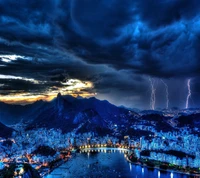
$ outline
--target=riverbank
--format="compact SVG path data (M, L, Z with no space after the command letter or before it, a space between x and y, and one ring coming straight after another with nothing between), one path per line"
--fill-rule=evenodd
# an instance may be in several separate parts
M200 173L194 174L193 174L189 172L185 172L171 169L162 169L158 166L149 166L146 164L142 162L137 162L131 161L129 156L126 156L127 161L131 163L131 164L138 165L143 167L143 166L148 168L151 169L156 169L160 171L173 173L182 174L189 176L191 176L200 177ZM147 160L150 161L152 160ZM161 163L160 165L162 165Z
M47 175L52 173L53 171L61 166L68 161L72 159L72 154L70 154L70 157L65 158L61 159L61 158L57 160L54 160L54 161L49 164L51 164L49 170L45 172L42 176L43 177L47 176Z

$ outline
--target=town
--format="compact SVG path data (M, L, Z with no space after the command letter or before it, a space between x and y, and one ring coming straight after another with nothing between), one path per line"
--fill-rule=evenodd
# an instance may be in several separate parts
M51 129L41 128L25 131L24 126L19 124L16 126L18 130L13 132L11 138L0 138L0 174L13 163L25 163L29 164L39 172L41 177L51 172L53 169L69 159L73 159L73 152L79 150L79 151L86 148L121 148L131 150L134 157L137 158L136 161L128 159L134 163L140 163L139 159L146 159L160 162L161 163L170 164L181 167L182 172L188 173L189 171L194 170L192 173L199 174L200 160L200 137L192 133L192 130L186 127L174 132L165 132L153 130L154 134L146 136L136 137L133 135L124 135L123 137L119 138L113 135L99 136L93 132L75 134L75 132L71 132L63 134L60 129ZM139 125L132 127L137 131L152 130L148 127Z

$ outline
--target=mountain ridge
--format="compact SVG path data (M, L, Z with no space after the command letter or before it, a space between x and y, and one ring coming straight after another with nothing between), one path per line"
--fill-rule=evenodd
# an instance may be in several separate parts
M11 137L12 136L12 132L15 130L13 129L9 127L8 127L0 122L0 137L7 138Z
M77 127L81 124L86 128L81 130L91 130L98 133L98 130L109 130L107 124L107 120L112 120L116 119L115 117L128 111L127 110L119 108L113 105L107 101L101 101L93 97L88 99L82 98L84 99L78 99L67 96L63 96L59 93L55 99L48 103L49 107L43 108L43 112L36 117L29 125L28 123L27 129L30 129L38 127L54 128L58 128L65 132L71 131Z
M57 129L61 129L63 133L74 131L78 133L87 132L91 131L100 134L105 133L110 133L111 131L125 134L134 131L130 128L136 125L143 125L153 127L157 130L167 131L166 132L178 129L170 123L178 123L177 127L182 127L186 126L190 124L194 126L195 124L199 126L198 115L192 115L199 110L192 112L189 109L187 113L185 110L171 111L159 111L145 110L137 112L133 110L128 109L124 107L119 107L114 105L110 103L106 100L100 100L94 97L90 98L76 98L72 96L68 95L61 96L61 93L58 93L57 97L51 101L47 102L40 100L35 102L35 103L23 106L19 105L11 105L0 102L0 122L6 125L11 124L21 123L25 123L27 131L36 128L40 128L44 127L48 129L54 128ZM189 122L191 117L193 119Z

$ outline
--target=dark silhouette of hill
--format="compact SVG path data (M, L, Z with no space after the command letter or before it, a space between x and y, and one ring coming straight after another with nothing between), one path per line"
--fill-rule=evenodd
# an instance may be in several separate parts
M20 105L8 104L1 102L0 103L0 121L4 124L15 124L21 121L30 121L28 120L35 118L41 111L42 113L42 108L48 103L41 100L39 100L32 104L24 105Z
M48 146L46 146L42 145L44 146L39 146L37 149L32 152L32 154L36 154L37 155L38 154L44 156L52 156L56 154L56 151L52 148Z
M118 135L127 134L135 134L131 126L137 125L150 126L154 127L156 130L160 131L161 130L165 132L176 130L176 128L171 126L169 120L173 118L163 116L163 111L156 111L148 110L137 113L124 107L118 107L112 104L105 100L102 101L95 98L96 97L88 98L75 98L69 95L63 96L59 93L56 98L49 102L45 102L41 100L31 104L23 106L21 105L13 105L7 104L0 102L0 121L4 124L13 124L18 123L22 121L27 124L26 130L30 130L36 128L42 128L44 127L48 129L54 128L57 129L61 129L63 133L73 131L77 133L89 132L90 131L97 133L100 135L114 132ZM193 126L199 127L200 125L199 120L200 114L185 115L181 114L181 116L176 119L178 123L178 127L190 126L195 127ZM146 128L142 129L145 130Z
M14 130L11 128L6 126L0 122L0 137L6 138L11 137L12 133Z
M178 127L186 127L184 126L195 127L200 128L200 113L196 113L198 114L184 115L183 115L179 117L176 119L178 122Z
M144 115L139 119L143 121L147 121L148 123L144 125L148 125L149 123L156 128L157 131L161 131L161 130L165 132L172 131L176 129L174 128L169 124L168 124L167 120L170 118L166 117L165 117L161 114L146 114L148 115Z
M35 117L29 125L28 123L27 129L31 129L39 127L45 127L49 129L52 128L59 128L64 132L68 132L76 129L77 132L86 132L91 131L99 133L97 134L105 133L105 134L110 132L108 126L107 121L113 120L114 121L119 122L119 118L120 114L124 114L127 110L117 107L111 104L107 101L101 101L95 98L83 99L77 99L73 97L69 96L63 96L59 93L55 99L47 104L43 105L42 112Z

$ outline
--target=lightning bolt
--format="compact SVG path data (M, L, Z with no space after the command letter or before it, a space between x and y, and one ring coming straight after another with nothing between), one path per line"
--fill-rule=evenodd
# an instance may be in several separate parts
M169 97L168 86L161 78L161 82L164 84L166 93L166 109L168 109L169 105Z
M184 108L188 109L189 104L189 100L191 97L191 89L190 82L191 84L191 79L188 79L187 82L188 92L186 100L186 107Z
M150 109L155 110L155 106L156 96L155 95L156 91L155 84L155 80L151 78L149 78L151 90L150 105Z

